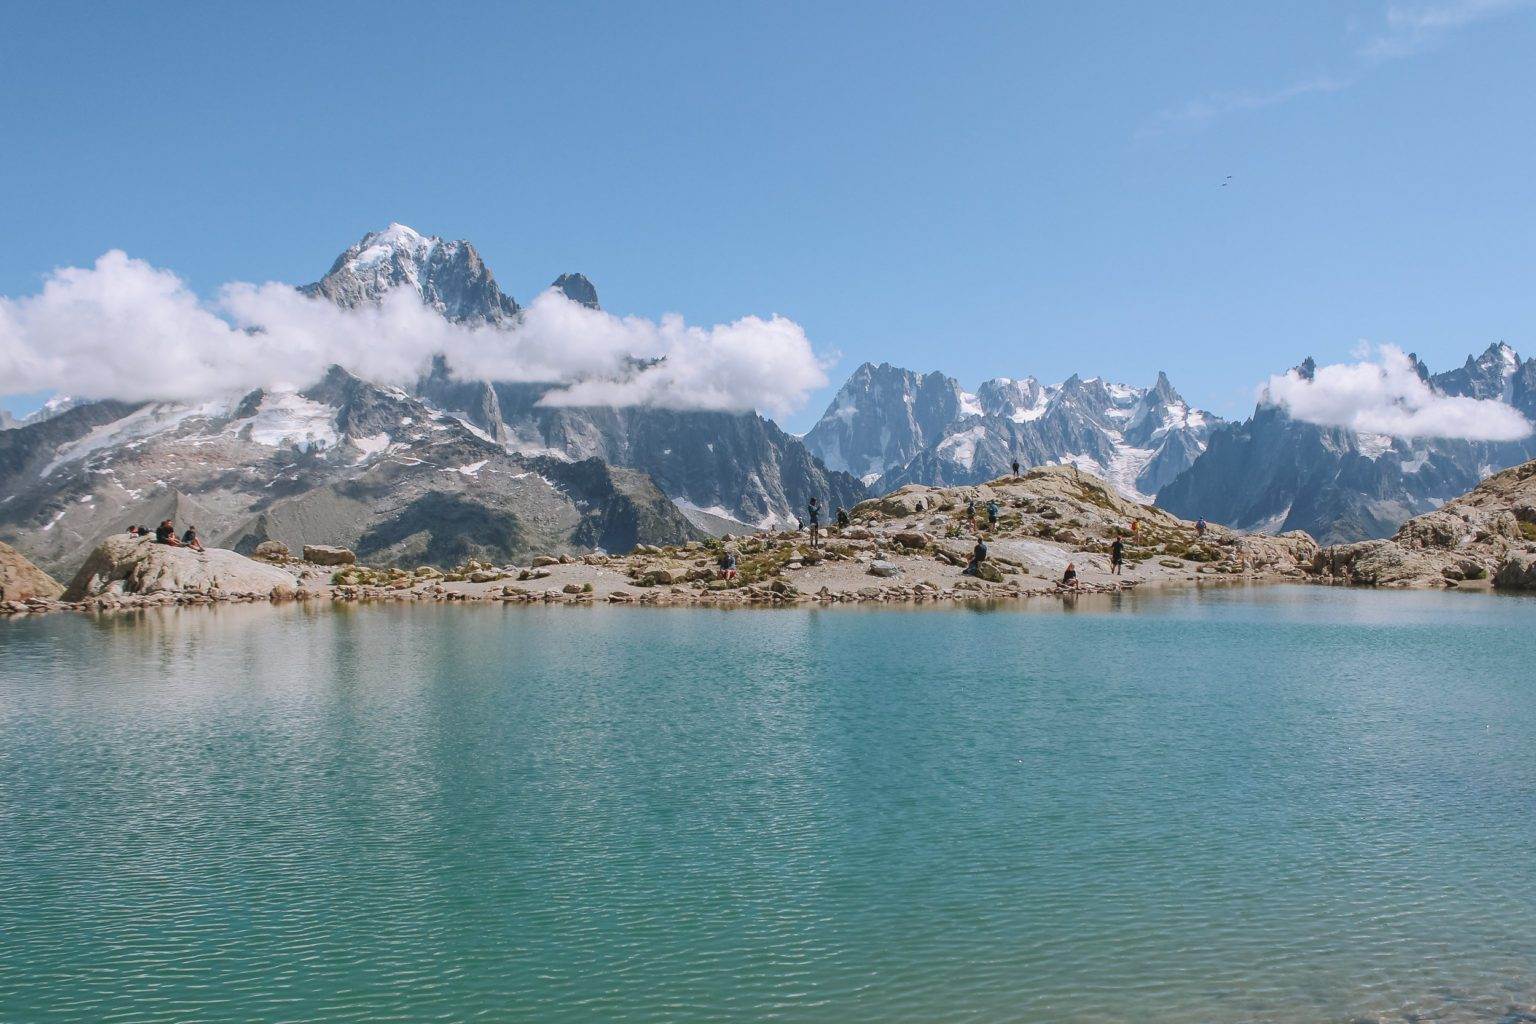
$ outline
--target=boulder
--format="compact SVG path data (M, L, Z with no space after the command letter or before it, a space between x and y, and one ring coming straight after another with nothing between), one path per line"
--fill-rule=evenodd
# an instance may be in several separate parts
M202 552L159 544L124 534L110 537L93 551L65 591L65 599L76 601L107 594L186 594L269 597L276 588L296 588L296 580L289 572L224 549L209 548Z
M7 544L0 543L0 601L24 601L30 599L56 599L64 593L64 587Z
M1002 574L1000 568L991 561L982 561L978 566L975 574L977 578L988 582L999 583L1003 582Z
M893 542L903 547L911 549L925 549L932 543L932 538L920 531L902 531L896 533L892 538Z
M253 557L269 560L278 561L288 560L291 556L290 551L286 544L276 540L266 540L257 545L253 553Z
M355 554L350 550L345 548L325 545L310 545L306 544L303 548L303 556L305 561L318 565L335 566L355 564L357 560Z
M1385 587L1447 586L1447 578L1442 572L1449 560L1429 550L1407 548L1393 540L1372 540L1322 549L1314 560L1314 571L1354 584Z
M1511 555L1499 568L1494 580L1494 586L1500 589L1521 590L1536 590L1536 555L1528 552L1519 552Z
M554 556L544 555L534 556L531 562L531 566L535 568L539 568L561 564L561 559Z
M867 574L879 577L893 577L899 574L901 570L897 565L888 561L880 560L876 560L871 563Z
M853 515L879 515L897 517L913 515L930 507L934 500L931 489L923 485L909 484L892 493L863 501L856 505L853 511Z

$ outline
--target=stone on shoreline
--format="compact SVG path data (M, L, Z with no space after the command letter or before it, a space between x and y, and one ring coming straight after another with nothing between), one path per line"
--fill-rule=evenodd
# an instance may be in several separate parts
M274 561L284 561L291 557L290 551L286 544L276 540L266 540L257 545L253 552L253 557Z
M331 566L351 565L357 562L356 556L351 550L341 547L325 545L312 545L306 544L303 548L303 556L305 561L318 565Z
M297 582L292 574L225 549L210 548L200 552L187 548L159 544L125 534L109 537L91 554L64 592L65 601L79 601L107 594L151 594L200 595L214 600L236 597L268 597L278 587L292 592Z
M55 600L64 593L64 587L7 544L0 542L0 601L23 602L29 599Z
M1513 553L1500 567L1494 581L1495 585L1501 589L1536 590L1536 554L1528 552Z

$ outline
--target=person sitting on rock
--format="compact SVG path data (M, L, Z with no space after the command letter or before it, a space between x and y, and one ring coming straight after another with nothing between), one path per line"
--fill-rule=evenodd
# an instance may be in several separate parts
M962 574L972 576L979 576L982 563L988 559L988 549L983 539L979 535L969 561Z
M181 542L177 537L173 520L165 519L155 532L155 542L169 546L182 546Z
M1078 585L1078 576L1074 563L1069 563L1065 569L1060 584L1061 587L1075 589Z
M840 530L849 528L851 521L848 513L843 507L839 505L836 510L836 521Z
M136 538L140 536L140 527L136 525L131 525L127 530L128 535Z
M725 549L719 560L719 565L721 572L721 578L725 580L734 580L738 574L738 562L736 553L730 549Z
M199 552L205 551L195 526L189 526L182 537L182 545Z

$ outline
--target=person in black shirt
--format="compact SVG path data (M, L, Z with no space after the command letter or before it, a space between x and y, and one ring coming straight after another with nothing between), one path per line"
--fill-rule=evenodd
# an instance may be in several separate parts
M1118 575L1122 574L1124 558L1124 545L1122 540L1117 537L1113 542L1110 549L1111 570L1112 574Z
M810 543L813 548L818 546L820 529L818 524L821 511L818 498L813 495L809 501L808 507Z
M173 520L165 519L155 532L155 539L156 543L172 546L182 546L177 537Z
M203 551L204 548L198 535L195 526L189 526L182 538L182 545L199 552Z
M969 562L963 571L962 575L979 576L980 565L988 558L988 550L983 539L979 535Z
M1059 586L1076 589L1078 582L1078 578L1074 563L1069 563L1064 572Z

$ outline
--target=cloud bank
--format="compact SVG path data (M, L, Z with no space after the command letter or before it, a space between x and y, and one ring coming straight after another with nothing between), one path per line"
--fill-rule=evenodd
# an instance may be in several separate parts
M1414 363L1399 347L1380 345L1373 360L1319 367L1310 381L1295 370L1269 377L1261 396L1285 407L1293 418L1315 424L1404 438L1458 438L1473 441L1512 441L1528 436L1534 427L1520 412L1502 401L1447 396L1437 392L1418 376Z
M37 295L0 299L0 392L62 391L78 397L136 400L198 400L234 391L308 385L336 363L370 380L408 386L441 354L458 377L560 384L546 404L652 405L670 408L787 413L802 405L808 393L827 384L826 364L818 358L800 326L783 317L745 317L728 324L692 327L673 314L656 321L588 309L551 290L537 297L514 327L450 324L407 289L389 293L379 305L346 310L280 283L225 285L213 303L202 302L176 274L111 250L90 267L55 270Z

